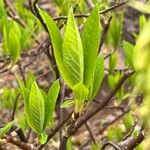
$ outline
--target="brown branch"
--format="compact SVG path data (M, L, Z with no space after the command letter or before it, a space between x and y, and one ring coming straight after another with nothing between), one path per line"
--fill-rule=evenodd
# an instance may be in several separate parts
M40 14L36 5L37 5L38 1L39 0L34 0L33 4L32 5L32 0L29 0L29 7L33 15L37 18L38 18L40 22L44 28L47 33L48 31L48 29Z
M41 145L36 149L39 150L40 150L44 148L44 147L48 142L60 129L61 128L62 128L67 121L71 118L73 111L71 111L62 122L58 124L48 136L48 139L46 143L42 145Z
M79 128L88 120L92 117L102 109L105 107L112 98L120 88L126 79L130 77L130 76L134 74L134 72L128 72L124 74L122 78L121 78L119 82L116 86L114 90L112 90L110 94L103 100L97 108L93 109L88 113L86 114L80 119L79 120L75 127L75 131Z
M16 97L14 104L13 113L12 111L11 121L13 121L15 116L17 105L19 98L20 94L19 93Z
M66 86L64 82L62 82L61 91L60 95L59 104L60 105L62 104L65 98L66 90ZM63 109L60 107L59 108L59 121L62 122L63 120ZM63 132L61 128L59 132L60 134L60 140L62 140L62 134Z
M135 137L131 137L127 139L126 140L121 142L117 144L120 148L122 148L126 147L127 150L132 150L138 146L145 138L144 133L144 131L140 131L138 135Z
M19 129L16 129L16 132L19 137L19 138L21 141L26 143L27 141L27 140L23 131L21 128L17 128Z
M95 145L98 145L95 134L93 132L91 129L89 122L86 122L85 125L89 133L92 140Z
M4 0L5 7L9 9L8 13L7 11L8 16L9 16L23 27L25 28L26 27L26 23L19 17L15 11L11 6L11 4L9 4L8 0Z
M129 112L131 110L128 108L124 108L124 109L123 113L122 113L114 119L103 126L96 134L97 135L102 134L108 127L112 125L117 121L122 118L125 114ZM81 150L92 141L90 139L84 143L79 149L80 150ZM121 110L123 109L122 107ZM120 108L119 107L119 109L120 109Z
M100 53L101 49L103 44L108 31L110 25L111 19L112 21L112 17L111 15L108 21L104 26L101 37L99 48L99 52L97 53Z
M34 54L33 57L30 62L29 62L25 65L23 67L24 70L36 60L37 56L39 56L40 53L41 55L42 51L43 53L45 49L50 46L50 43L48 38L47 38L41 42L40 43L35 49L35 51L36 51L38 52ZM44 46L44 44L45 44L45 45Z
M17 146L23 150L33 150L34 146L33 145L28 143L22 142L8 135L6 135L5 134L4 139L6 139L8 143L11 143Z
M116 4L106 9L99 12L100 15L107 13L113 10L126 4L127 2L127 0L124 1L118 4ZM65 20L69 17L65 16L60 16L56 17L53 17L54 22L55 21L61 20ZM86 18L90 15L88 14L75 14L74 17L76 18L80 18L85 17Z
M105 146L106 147L110 145L111 146L116 150L120 150L122 149L118 146L116 146L118 145L110 141L108 141L104 143L101 149L101 150L105 150Z

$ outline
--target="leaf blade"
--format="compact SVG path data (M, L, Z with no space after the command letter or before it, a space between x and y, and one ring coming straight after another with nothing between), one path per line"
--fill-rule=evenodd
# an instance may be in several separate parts
M88 88L90 84L92 80L92 79L95 69L96 63L96 59L98 51L99 44L100 38L100 20L99 13L97 5L92 11L91 14L87 20L84 26L84 27L81 38L82 38L82 42L84 51L84 83ZM94 25L94 29L93 27Z
M84 66L83 61L83 49L81 40L77 26L72 12L71 10L69 13L67 24L67 25L64 37L63 50L63 59L65 67L68 72L71 79L72 79L73 85L75 85L80 82L83 82L83 70Z
M60 87L59 80L56 80L50 88L49 90L47 99L45 101L45 115L44 130L49 123L53 124L53 115L55 108L56 101L60 90Z

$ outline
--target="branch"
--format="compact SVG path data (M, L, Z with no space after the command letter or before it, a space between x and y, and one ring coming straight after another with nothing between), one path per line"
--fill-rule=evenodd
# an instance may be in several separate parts
M116 150L121 150L121 148L119 147L114 143L110 141L108 141L104 143L101 149L101 150L105 150L105 146L106 147L110 145Z
M33 150L34 146L33 145L28 143L22 142L8 135L5 135L4 138L4 140L5 138L8 143L11 143L15 145L24 150Z
M71 111L65 119L54 128L56 129L52 129L54 130L48 135L48 139L46 143L42 145L41 145L36 149L39 150L40 150L44 148L44 147L53 136L62 128L67 121L71 118L73 111Z
M108 21L104 26L101 37L99 48L99 53L100 53L102 45L103 45L105 38L109 28L111 20L112 20L112 16L111 16Z
M15 11L11 6L8 1L9 0L4 0L5 7L8 8L9 8L10 11L7 12L8 16L9 16L23 27L25 28L26 27L26 23L19 17Z
M100 15L107 13L113 10L126 4L127 2L127 0L124 1L118 4L116 4L106 9L99 12ZM59 17L54 17L53 20L56 21L61 20L65 20L69 17L65 16L57 16ZM74 17L77 18L82 18L82 17L86 18L90 15L88 14L75 14Z
M110 126L123 117L126 113L130 111L130 109L128 108L124 108L124 109L123 113L122 113L114 119L103 126L96 134L97 135L101 134ZM79 149L80 150L82 149L92 141L90 139L82 145ZM122 109L123 109L123 108L122 107Z
M15 116L17 105L19 98L20 94L19 93L16 97L14 105L13 112L11 117L11 121L13 121Z
M127 139L126 140L119 143L117 145L122 148L125 147L126 147L127 150L132 150L136 147L145 139L144 132L145 131L140 131L138 135L135 137L131 137Z
M93 132L91 129L89 122L86 122L85 125L87 129L89 132L90 136L92 140L95 145L98 145L95 134Z
M97 108L93 109L88 113L83 116L78 122L75 127L75 131L79 128L87 121L102 109L104 108L116 93L120 88L126 79L128 79L132 74L133 76L134 72L128 72L124 74L122 78L121 78L119 82L116 86L114 90L112 90L110 94L103 100Z

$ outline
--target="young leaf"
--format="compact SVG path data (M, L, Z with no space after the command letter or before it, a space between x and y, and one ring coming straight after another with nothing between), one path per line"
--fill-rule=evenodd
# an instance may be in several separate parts
M59 80L56 80L50 88L48 94L47 99L45 99L45 115L44 128L44 130L49 123L53 124L53 117L54 119L53 115L55 108L56 101L59 93L60 87Z
M126 41L123 41L123 46L125 53L127 63L132 67L133 67L133 54L134 46L130 43Z
M39 140L40 144L45 144L47 140L48 136L46 133L40 133L39 136Z
M75 85L80 82L84 83L83 82L83 71L84 67L83 60L83 49L81 40L77 26L73 15L72 10L70 10L67 23L66 29L64 37L63 50L63 59L65 67L68 72L71 79L72 79L73 85Z
M133 125L134 125L134 121L131 113L126 114L123 118L123 121L127 132L129 132Z
M18 119L19 127L25 132L28 126L26 118L24 114L22 113L18 113Z
M108 39L109 37L111 41L111 43L112 43L115 50L116 50L120 43L122 31L122 26L123 16L124 15L120 16L120 18L114 14L112 20L110 24L109 33Z
M73 89L74 93L76 99L81 100L85 100L87 97L89 93L89 90L85 87L87 86L83 85L80 81L80 83L76 84Z
M150 43L149 45L150 41L150 23L149 21L141 32L139 36L135 46L134 48L134 52L133 57L134 67L136 70L137 71L145 71L150 64L149 57L150 59L150 45L149 47Z
M116 52L110 56L109 61L109 71L112 72L112 70L116 67L118 60L118 52Z
M82 35L82 41L84 53L84 83L88 88L90 84L91 83L94 72L95 71L96 59L98 51L100 36L100 20L98 8L96 5L95 7L92 11L91 14L87 20L84 26L83 32Z
M104 60L102 56L98 56L96 62L96 66L94 76L93 82L90 87L90 93L89 96L90 94L89 99L92 100L93 100L97 93L102 82L104 74Z
M67 72L63 62L63 47L62 49L63 42L59 29L51 17L45 12L39 8L38 9L39 11L41 16L43 19L48 29L51 39L54 51L54 54L58 68L63 78L67 84L68 86L72 87L73 85L71 78L68 76L68 72Z
M64 100L66 101L62 103L60 107L63 108L67 108L75 105L75 101L72 99L68 100Z
M8 123L4 126L4 127L0 129L0 137L1 139L4 135L6 133L11 129L14 123L13 121Z
M26 88L30 90L31 90L31 86L32 84L36 79L33 73L32 72L28 72L26 79Z
M20 49L20 40L16 32L12 29L11 29L8 36L8 48L9 46L8 50L9 48L9 53L13 61L16 62L17 61L19 57L21 52Z
M72 150L73 146L72 147L72 142L71 138L69 138L66 145L66 150Z
M4 24L3 29L3 46L2 44L3 48L4 54L9 55L8 44L8 37L6 27Z
M144 27L147 23L146 17L143 15L141 15L139 19L139 31L141 32L142 31Z
M82 105L84 102L88 97L89 91L85 85L84 85L80 82L81 83L76 84L73 89L74 94L75 98L75 106L76 112L79 112L82 106Z
M32 85L30 94L29 98L29 102L28 109L30 113L29 116L30 114L29 118L27 115L27 120L30 127L35 131L39 133L42 133L43 132L43 128L45 115L44 100L44 99L38 86L35 81Z

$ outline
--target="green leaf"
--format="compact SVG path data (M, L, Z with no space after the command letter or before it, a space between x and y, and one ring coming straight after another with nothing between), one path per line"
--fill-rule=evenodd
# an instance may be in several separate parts
M4 54L9 55L8 44L8 37L7 32L5 24L3 27L3 43L2 47L3 45L3 50Z
M95 69L96 63L96 59L98 51L100 38L100 20L98 8L96 5L95 7L92 11L91 14L87 20L84 26L83 32L82 35L82 41L84 53L84 83L88 88L90 84L91 84L93 76Z
M130 43L126 41L123 41L123 46L125 53L126 60L128 64L132 67L133 67L133 54L134 46Z
M24 83L16 73L15 75L16 77L20 87L20 92L22 96L24 98L25 112L27 107L28 109L27 105L28 107L29 100L30 90L26 88Z
M60 33L59 29L51 17L45 12L39 8L38 9L39 11L41 16L45 23L48 29L51 39L54 51L54 54L58 68L61 74L61 75L67 84L67 85L71 87L73 86L72 79L69 77L68 72L67 72L63 62L63 49L62 44L63 46L63 40Z
M35 81L32 85L30 94L29 98L29 102L28 109L30 113L30 114L27 115L27 120L30 127L35 131L39 133L42 133L43 132L43 128L44 122L45 114L44 99L40 90L37 84L36 83Z
M85 85L84 86L81 82L77 84L73 87L74 97L75 95L75 108L76 112L79 112L81 109L84 102L88 97L89 91Z
M85 100L87 97L89 93L89 90L85 87L87 86L83 85L80 81L80 83L76 84L73 89L74 94L76 99L81 100Z
M26 88L30 90L31 90L31 86L32 84L36 79L33 73L32 72L28 72L26 79Z
M59 6L61 6L63 4L64 0L54 0L55 3Z
M121 73L119 72L113 75L111 73L108 77L108 83L110 88L113 89L119 81L121 77Z
M11 129L14 123L13 121L8 123L4 126L4 127L0 129L0 137L1 139L4 135L6 133Z
M72 150L73 146L72 145L72 141L70 137L67 141L66 148L66 150Z
M46 133L40 133L39 136L39 140L40 144L45 144L47 140L48 136Z
M122 31L122 27L123 15L119 16L119 17L114 14L113 13L113 17L112 20L110 24L109 30L109 34L108 38L109 38L111 43L112 43L115 50L116 50L120 43Z
M45 99L45 115L44 130L49 123L53 124L54 113L56 101L60 90L60 87L59 80L56 80L50 88L48 94L47 99Z
M62 108L66 108L71 107L75 105L75 100L71 99L70 100L66 100L62 103L60 107Z
M25 132L26 131L28 126L26 118L24 114L22 113L18 113L18 119L19 127Z
M150 14L150 5L147 5L142 2L136 1L134 1L130 3L130 6L139 11L143 13Z
M146 17L143 15L142 14L139 18L139 31L141 32L147 23Z
M80 82L84 83L83 82L83 72L84 68L83 59L83 49L81 40L77 26L72 12L71 10L69 13L66 29L64 37L63 50L63 59L65 67L68 72L71 79L72 79L73 85L75 85Z
M145 71L150 64L149 57L150 59L150 23L149 21L141 32L139 36L135 46L134 49L133 59L134 67L136 70L137 71Z
M90 91L89 98L91 100L93 100L97 93L101 85L103 79L104 73L104 60L102 56L98 56L96 62L96 66L95 70L94 77L93 81L90 87Z
M127 132L129 132L134 124L134 121L132 116L131 113L126 114L123 118L123 121Z
M118 52L116 52L110 56L109 59L109 70L111 73L116 66L118 61Z
M16 62L17 61L19 57L21 52L20 47L20 41L19 37L16 32L12 29L11 29L8 36L8 45L9 49L8 47L9 51L9 54L13 61Z

